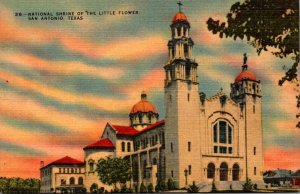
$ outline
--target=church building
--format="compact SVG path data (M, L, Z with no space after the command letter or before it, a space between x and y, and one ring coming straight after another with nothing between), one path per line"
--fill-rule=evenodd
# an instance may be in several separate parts
M158 111L148 98L146 93L142 92L140 101L133 106L129 113L128 126L122 126L108 122L98 140L84 147L84 172L83 185L88 191L93 183L110 191L111 187L100 182L96 169L97 160L108 156L128 158L131 162L133 177L129 184L133 188L142 184L147 185L151 183L155 186L159 183L166 182L170 179L175 182L176 188L182 188L194 182L200 187L200 191L210 191L213 180L219 190L241 189L247 177L259 186L263 184L262 110L262 99L261 83L249 69L245 53L241 71L233 80L233 84L228 83L231 89L230 95L225 94L222 90L211 97L206 97L205 93L199 89L198 68L201 63L193 58L193 49L194 43L191 36L191 26L186 15L180 10L173 18L170 27L170 39L167 43L168 54L167 61L162 67L165 73L164 96L165 120L160 120Z

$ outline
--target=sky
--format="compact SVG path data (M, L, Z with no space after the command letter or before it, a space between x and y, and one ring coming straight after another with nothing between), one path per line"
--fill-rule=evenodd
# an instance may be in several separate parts
M67 155L83 161L83 147L98 140L107 122L120 125L129 125L129 113L132 106L139 101L141 92L146 91L148 98L158 108L160 119L164 119L163 95L164 65L167 60L167 43L171 36L170 25L173 17L178 10L177 1L173 0L160 1L156 0L106 0L98 1L94 0L54 1L13 1L5 0L0 2L0 137L0 176L13 177L39 177L40 160L48 163ZM293 84L287 83L282 87L277 86L278 81L285 73L284 67L290 67L292 63L291 58L280 59L265 51L259 57L255 49L244 40L222 39L208 31L206 23L209 17L225 21L225 16L233 2L220 0L188 0L183 2L182 9L191 25L191 36L194 41L193 55L198 63L199 89L209 97L219 92L221 88L229 95L230 85L241 70L243 59L243 53L247 53L249 68L262 83L263 103L263 138L265 170L281 168L295 170L300 168L300 130L296 128L296 90ZM69 20L65 16L63 20L30 20L24 14L34 12L75 12L83 12L83 20ZM137 10L139 14L131 15L118 14L119 11ZM116 15L98 15L98 11L114 11ZM87 15L86 11L91 12L95 11L97 15ZM15 15L22 12L22 16Z

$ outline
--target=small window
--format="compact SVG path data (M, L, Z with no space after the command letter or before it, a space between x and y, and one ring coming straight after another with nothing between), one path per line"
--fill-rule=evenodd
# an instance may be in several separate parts
M66 180L65 179L61 179L61 185L66 185Z
M127 152L130 152L131 150L131 145L129 141L127 144Z
M75 183L75 179L76 178L72 177L70 179L70 185L74 185Z
M190 153L191 149L191 142L188 142L188 150Z
M171 174L172 178L174 176L173 171L172 169Z
M125 152L125 142L123 142L121 143L122 151L123 152Z
M218 153L218 146L214 146L214 153Z
M74 169L72 167L71 169L71 173L74 173Z
M79 177L78 179L78 183L79 185L83 185L83 177Z
M255 113L255 105L253 105L253 113Z
M226 122L222 121L220 121L219 124L220 125L219 128L219 141L220 143L224 143L228 142L226 140Z
M228 147L228 153L231 154L232 154L232 147Z
M232 142L232 129L229 125L228 127L228 143L231 144Z
M189 102L190 100L190 94L188 92L188 96L187 97Z
M222 153L227 153L227 147L223 146L220 146L219 148L219 152Z
M188 172L190 176L192 171L192 166L190 164L188 167Z
M63 169L63 173L65 173L66 172L64 167Z
M256 155L256 147L254 147L253 150L253 154Z
M256 175L256 167L254 167L254 175Z
M61 173L61 168L59 168L59 173Z
M69 168L67 168L67 173L69 173Z
M91 162L89 164L89 171L92 172L94 171L94 164L95 163Z
M173 96L169 95L169 101L172 102L172 97Z
M217 143L218 136L217 133L218 128L218 124L215 124L213 128L214 132L213 130L214 136L214 142Z
M173 152L173 143L171 143L171 152Z

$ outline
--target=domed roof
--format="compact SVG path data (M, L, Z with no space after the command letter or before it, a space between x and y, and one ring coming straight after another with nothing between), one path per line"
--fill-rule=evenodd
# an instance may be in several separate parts
M172 22L174 23L179 21L180 22L187 22L187 18L185 14L184 13L180 11L181 12L177 12L175 16L173 18Z
M131 114L139 112L144 112L142 113L150 112L157 113L156 107L150 102L147 100L147 96L146 93L143 92L141 95L141 101L140 101L133 106L130 113Z
M235 79L235 83L239 82L243 80L246 80L257 81L256 77L251 71L247 70L243 70Z

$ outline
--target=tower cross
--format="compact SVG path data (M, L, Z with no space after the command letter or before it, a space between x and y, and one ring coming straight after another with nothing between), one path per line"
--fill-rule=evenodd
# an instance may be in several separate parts
M181 12L181 6L183 5L180 0L179 1L178 3L177 3L179 7L179 12Z

